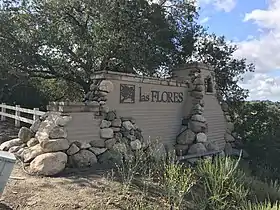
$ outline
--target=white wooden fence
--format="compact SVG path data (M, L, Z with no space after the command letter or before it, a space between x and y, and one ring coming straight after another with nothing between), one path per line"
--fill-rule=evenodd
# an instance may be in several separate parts
M1 103L3 104L0 104L1 111L0 114L1 117L1 121L5 121L7 116L7 118L11 118L15 120L15 125L16 127L20 127L20 122L24 122L30 124L31 124L37 119L41 116L45 114L45 112L39 111L39 109L38 108L30 109L25 108L21 108L20 105L12 106ZM20 115L23 113L30 114L32 117L32 119L26 118ZM7 113L8 110L12 110L12 111L14 114Z

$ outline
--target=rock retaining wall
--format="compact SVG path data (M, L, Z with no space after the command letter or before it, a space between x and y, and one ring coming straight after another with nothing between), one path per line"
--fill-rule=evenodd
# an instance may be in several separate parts
M57 111L59 110L64 111L68 109L52 103L52 110L34 122L30 128L22 127L18 134L18 138L5 142L0 145L0 150L8 151L15 154L29 169L30 173L49 176L59 173L67 167L77 167L75 168L91 167L97 163L106 164L110 164L119 161L121 157L128 158L133 158L138 150L146 150L149 146L149 142L143 138L141 129L137 125L135 121L132 117L118 117L116 111L110 110L106 104L107 98L107 94L113 90L113 83L107 80L103 80L91 86L91 91L88 93L86 103L83 107L74 107L75 111L89 111L93 113L95 117L100 120L100 126L92 129L99 129L101 139L93 139L88 143L78 142L69 142L67 138L68 136L66 129L68 123L72 120L71 113L67 115ZM161 150L162 153L166 152Z
M207 124L206 120L203 115L204 109L204 102L203 97L204 99L205 86L204 81L202 77L200 69L194 69L189 73L190 81L190 94L192 105L189 115L185 120L186 122L176 140L175 150L177 155L180 156L191 154L203 153L209 151L217 150L217 147L212 143L208 141L207 136Z

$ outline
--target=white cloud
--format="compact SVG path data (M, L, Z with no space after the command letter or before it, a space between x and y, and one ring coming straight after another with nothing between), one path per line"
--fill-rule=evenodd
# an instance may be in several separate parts
M236 4L236 0L198 0L198 3L201 7L201 5L205 5L209 4L214 6L218 11L230 12L231 11L235 8Z
M250 21L258 26L258 31L261 34L257 37L251 37L248 39L241 42L236 42L239 48L235 54L236 57L245 58L250 62L254 63L256 67L256 72L252 74L246 75L245 83L247 83L242 85L249 89L251 93L251 98L256 99L263 99L280 100L280 31L280 0L270 0L269 3L268 8L264 10L257 9L245 14L243 21L246 22ZM274 76L270 73L273 71L276 76ZM279 73L275 73L278 69Z
M241 85L243 87L250 90L250 95L249 99L254 100L266 100L279 101L280 95L280 76L274 77L272 77L266 74L259 73L255 73L251 76L253 77Z

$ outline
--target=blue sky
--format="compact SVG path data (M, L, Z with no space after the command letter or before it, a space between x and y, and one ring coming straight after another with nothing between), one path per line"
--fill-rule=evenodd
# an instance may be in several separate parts
M218 35L224 35L229 41L233 41L239 48L234 56L240 58L247 58L248 62L253 62L256 66L256 70L253 74L245 75L245 80L240 84L245 88L250 89L250 99L268 100L280 101L280 0L199 0L198 4L201 8L200 13L200 20L203 25L207 27L210 32L213 32Z
M268 6L265 0L238 0L235 7L229 12L221 11L217 11L213 5L207 4L201 8L200 13L200 19L202 20L206 18L209 20L203 24L210 29L209 30L210 32L214 32L218 35L224 35L230 40L243 40L247 39L251 35L256 35L260 34L257 26L249 22L243 22L245 14L256 9L264 9Z

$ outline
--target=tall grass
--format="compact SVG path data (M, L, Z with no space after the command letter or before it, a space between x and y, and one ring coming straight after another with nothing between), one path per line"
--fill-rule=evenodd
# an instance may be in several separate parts
M247 205L242 208L242 210L279 210L280 208L279 204L278 203L272 204L269 202L262 203L256 204L254 204L250 202L248 202Z
M229 210L240 209L244 203L245 199L248 194L248 190L242 185L242 182L244 177L244 173L237 169L238 164L240 160L234 160L227 157L223 158L219 157L213 161L209 160L200 161L196 168L196 173L200 180L200 193L194 197L196 204L200 210Z
M196 182L193 170L189 168L185 168L182 164L180 164L173 159L174 158L169 158L169 159L164 165L163 183L164 189L167 195L167 199L168 203L172 209L180 209L181 206L184 198L190 191Z

